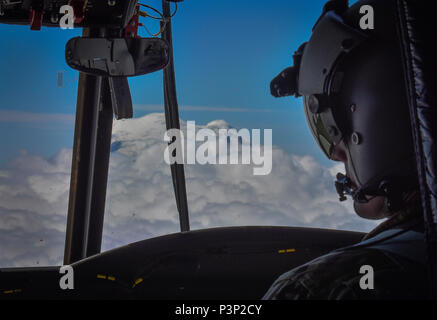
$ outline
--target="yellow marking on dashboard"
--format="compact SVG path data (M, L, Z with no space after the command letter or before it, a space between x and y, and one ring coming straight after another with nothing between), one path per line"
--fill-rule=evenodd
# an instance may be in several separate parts
M286 249L278 250L278 252L279 254L284 253L289 253L294 252L297 250L293 248L290 249Z
M138 278L135 282L133 286L134 287L138 284L142 282L144 280L142 278Z
M106 279L106 275L97 274L97 278L102 279Z
M21 292L23 290L19 289L10 289L12 290L7 290L3 291L4 294L17 293Z
M111 281L115 281L115 277L112 276L108 276L107 279Z

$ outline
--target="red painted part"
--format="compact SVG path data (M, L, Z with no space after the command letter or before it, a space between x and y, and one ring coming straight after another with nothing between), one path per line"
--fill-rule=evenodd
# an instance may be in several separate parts
M139 15L137 14L135 14L132 18L128 24L125 29L125 37L128 38L134 38L139 37L138 34L138 27L142 25L143 24L139 23Z
M84 8L85 4L83 0L74 0L70 2L70 6L72 6L74 11L75 21L76 24L81 23L83 20L85 16Z
M43 17L43 11L41 10L37 10L33 9L30 13L29 19L30 27L31 30L35 30L37 31L41 30Z

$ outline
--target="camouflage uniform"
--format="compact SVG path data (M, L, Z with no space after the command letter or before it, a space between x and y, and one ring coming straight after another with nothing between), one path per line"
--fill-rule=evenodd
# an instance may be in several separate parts
M365 299L422 299L427 298L428 294L426 260L425 262L426 252L423 229L423 221L419 211L402 211L392 217L372 231L358 244L348 247L339 249L296 268L280 276L264 296L263 299L282 300L312 300ZM373 267L373 289L362 289L359 282L365 274L360 274L360 268L365 265Z

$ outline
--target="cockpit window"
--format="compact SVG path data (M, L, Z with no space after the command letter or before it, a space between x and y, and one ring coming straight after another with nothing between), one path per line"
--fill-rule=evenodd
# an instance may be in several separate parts
M293 51L310 36L311 26L320 14L324 1L193 1L181 2L172 23L175 69L183 147L190 230L218 227L256 225L299 226L366 231L374 227L375 223L363 221L354 214L351 203L338 203L334 184L335 174L344 168L327 160L317 147L307 126L301 99L275 99L269 94L269 83L278 71L291 64ZM63 259L69 197L79 72L72 69L65 62L65 45L70 38L81 36L82 29L65 30L58 28L42 27L41 31L31 31L30 27L0 24L2 48L0 52L0 149L0 267L61 265ZM137 241L180 231L180 222L168 159L169 141L165 141L166 127L163 94L163 70L142 76L128 78L134 111L132 119L114 120L112 134L102 247L103 251ZM141 21L152 34L159 31L159 24L153 19L143 17ZM160 8L161 0L142 1L155 8ZM150 37L145 28L139 28L139 36ZM150 15L155 13L143 7Z

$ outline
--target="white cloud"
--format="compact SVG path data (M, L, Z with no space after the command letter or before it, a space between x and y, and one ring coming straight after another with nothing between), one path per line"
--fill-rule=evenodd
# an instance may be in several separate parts
M375 222L363 220L355 215L350 202L340 203L333 187L333 178L341 166L323 167L312 157L291 155L276 147L273 150L273 163L271 175L254 177L251 165L186 165L186 172L191 228L196 229L220 226L249 225L263 225L302 226L367 231L375 226ZM141 118L114 122L109 184L103 243L104 250L143 239L178 231L179 225L169 166L164 162L164 151L166 144L163 140L165 128L164 114L151 114ZM65 232L71 162L71 150L63 149L53 158L48 160L24 152L0 172L0 267L60 264L62 260ZM213 130L228 126L224 120L216 120L205 126Z

